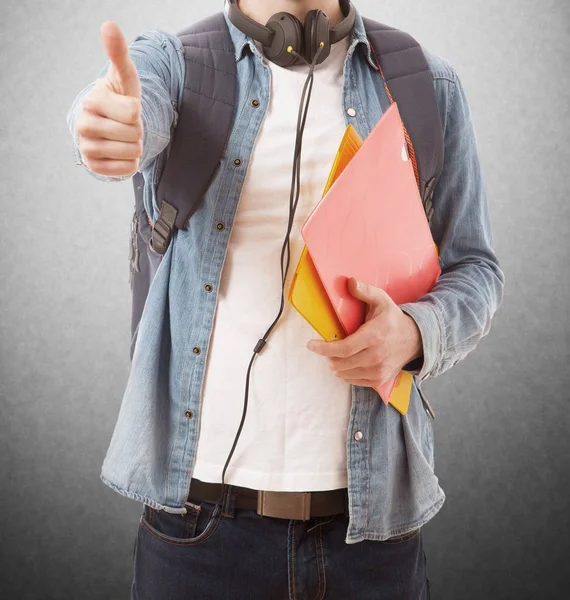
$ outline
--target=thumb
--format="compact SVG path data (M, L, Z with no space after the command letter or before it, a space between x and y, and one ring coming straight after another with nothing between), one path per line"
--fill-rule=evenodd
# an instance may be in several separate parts
M370 305L382 305L389 301L390 299L389 295L382 289L359 281L353 277L350 277L348 283L348 290L354 297Z
M114 83L118 88L116 92L141 99L141 89L140 82L137 70L129 54L128 45L125 38L118 25L112 21L108 21L103 23L100 29L100 33L105 51L111 62L110 72L114 70Z

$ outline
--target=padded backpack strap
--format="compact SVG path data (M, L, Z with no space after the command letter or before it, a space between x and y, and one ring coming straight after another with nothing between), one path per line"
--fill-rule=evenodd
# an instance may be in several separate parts
M444 150L443 131L433 83L433 78L427 61L419 43L410 35L398 29L364 18L364 25L375 54L386 85L386 90L391 102L396 101L407 133L410 155L415 160L417 167L416 177L427 218L430 223L433 215L432 198L434 190L443 166Z
M157 201L160 207L160 214L154 226L151 241L153 250L161 254L166 251L174 228L185 228L191 216L197 208L213 177L225 149L231 127L235 102L236 76L235 49L223 13L221 12L186 28L177 34L183 43L185 59L185 77L182 103L168 158L157 189Z

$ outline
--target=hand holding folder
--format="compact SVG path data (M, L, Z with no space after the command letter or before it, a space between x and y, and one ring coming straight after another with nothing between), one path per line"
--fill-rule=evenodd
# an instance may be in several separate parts
M392 104L363 144L355 140L355 131L348 128L340 148L323 198L309 217L302 230L308 250L303 252L289 296L292 303L325 339L340 339L356 331L364 321L364 305L347 290L347 278L353 277L385 290L396 304L412 302L431 290L440 273L437 249L432 239L409 158L397 105ZM395 379L377 390L384 402L389 402L404 415L407 409L412 381L410 373L401 372ZM315 302L307 302L311 293Z

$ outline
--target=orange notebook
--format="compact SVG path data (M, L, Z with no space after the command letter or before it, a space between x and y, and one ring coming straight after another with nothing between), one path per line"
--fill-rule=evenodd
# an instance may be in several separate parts
M339 175L307 220L301 231L317 273L343 331L347 334L355 332L364 321L364 304L352 296L347 289L347 280L351 276L385 290L397 304L415 301L431 290L440 274L438 255L424 211L407 148L397 103L389 107L373 130ZM392 381L377 390L386 405L390 399L393 388L401 386L402 372Z

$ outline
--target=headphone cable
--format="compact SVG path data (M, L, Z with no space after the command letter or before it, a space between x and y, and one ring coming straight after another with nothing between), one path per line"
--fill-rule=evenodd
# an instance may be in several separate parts
M226 470L233 455L242 430L247 412L251 371L256 357L266 344L268 338L283 314L284 308L284 292L286 280L290 265L290 235L293 225L300 194L300 177L302 142L311 96L314 78L314 70L324 45L321 41L311 63L290 47L289 51L308 66L309 70L303 89L298 113L289 204L289 213L287 230L281 252L281 272L282 288L280 308L276 318L256 344L247 369L244 402L244 406L240 423L231 449L222 472L222 487L220 496L216 502L208 523L202 533L195 537L193 541L200 541L214 533L221 519L223 508L225 504L227 485L224 481Z

